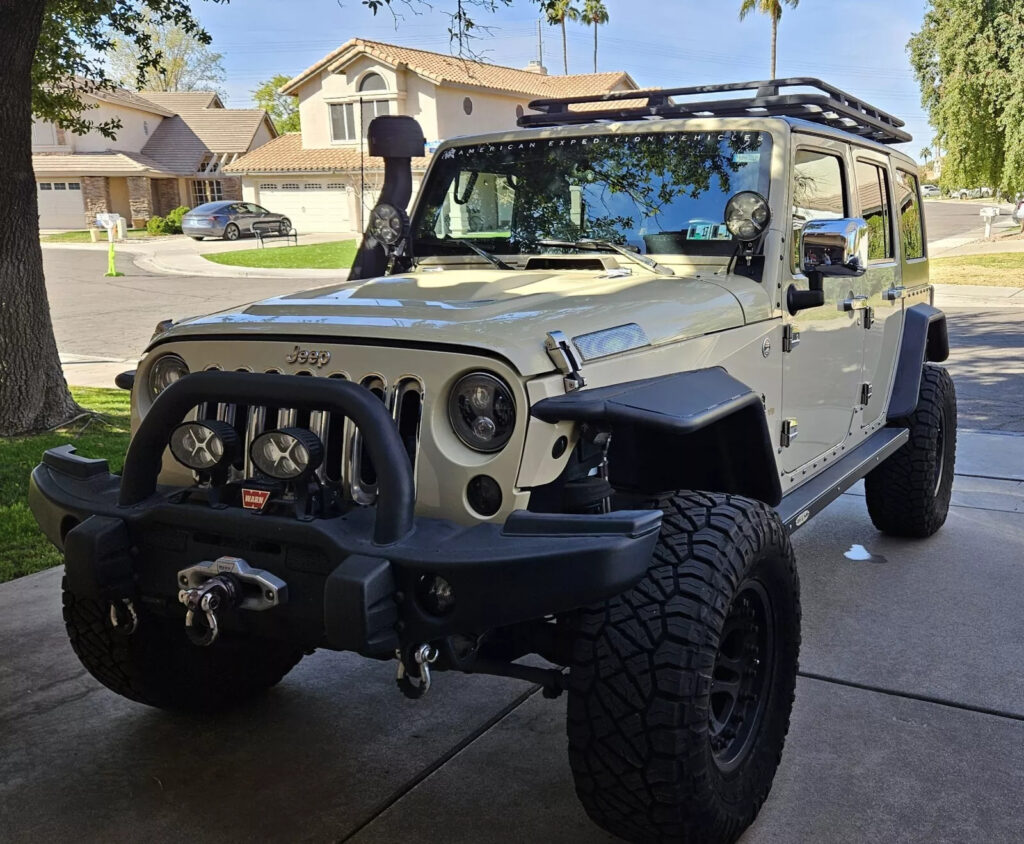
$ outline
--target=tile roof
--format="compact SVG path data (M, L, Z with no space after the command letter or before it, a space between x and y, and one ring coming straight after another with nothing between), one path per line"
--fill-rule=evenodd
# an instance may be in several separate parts
M279 90L283 93L295 93L295 89L311 76L322 70L336 70L357 55L370 55L385 63L395 66L404 65L421 75L439 84L445 83L498 90L538 97L553 97L602 93L617 87L626 90L638 87L625 71L560 76L540 74L517 68L495 65L453 56L358 38L349 41L291 80Z
M258 129L265 120L270 124L264 111L256 109L197 108L193 110L186 107L181 113L162 121L143 148L142 153L151 157L171 171L187 175L194 173L205 154L243 153L248 150Z
M81 79L81 92L96 99L115 105L125 106L166 117L171 116L174 112L162 105L142 97L137 93L126 89L120 88L109 90L94 88L91 83Z
M140 91L139 96L176 114L208 108L224 108L218 94L213 91L195 91L175 92L153 91Z
M177 175L154 160L142 154L132 152L108 150L104 152L76 153L72 154L47 153L33 154L32 159L33 169L36 176L58 176L77 177L94 175L99 176L143 176L164 177Z
M303 149L301 133L287 133L272 140L241 157L222 169L226 173L304 173L358 172L361 168L359 148ZM363 155L362 166L367 170L383 170L383 158ZM412 163L414 169L424 169L430 157L413 158Z

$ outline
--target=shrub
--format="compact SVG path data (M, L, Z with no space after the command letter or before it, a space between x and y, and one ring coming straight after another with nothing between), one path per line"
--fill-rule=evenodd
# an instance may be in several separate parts
M165 229L167 225L167 221L164 217L158 216L153 216L147 221L146 226L147 232L152 235L160 235L166 233Z
M179 206L168 213L165 219L169 229L168 234L178 234L182 233L182 218L190 209L184 206Z

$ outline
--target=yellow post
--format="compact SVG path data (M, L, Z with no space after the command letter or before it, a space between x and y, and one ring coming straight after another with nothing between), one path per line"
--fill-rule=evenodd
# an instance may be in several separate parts
M113 235L113 229L108 229L108 239L109 243L108 254L108 270L105 274L105 277L122 277L124 274L117 271L115 263L115 253Z

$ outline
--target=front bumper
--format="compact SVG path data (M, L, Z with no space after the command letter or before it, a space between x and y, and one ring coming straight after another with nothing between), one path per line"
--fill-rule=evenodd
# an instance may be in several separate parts
M660 529L661 511L625 511L599 515L558 515L515 511L503 525L481 524L470 527L414 516L412 475L401 441L383 406L366 389L344 381L218 372L193 374L167 389L144 419L130 447L123 476L110 475L105 462L80 458L69 445L48 451L32 474L29 495L31 509L50 540L64 549L69 581L74 590L99 599L140 598L151 612L180 616L184 611L177 601L178 572L196 563L226 555L242 557L252 566L276 575L288 585L288 601L266 612L238 610L225 619L225 627L302 644L387 657L398 647L484 631L571 610L621 593L644 577ZM156 476L169 431L199 400L254 401L256 395L281 405L345 412L359 427L379 473L379 503L334 517L308 520L194 501L177 488L156 486ZM455 604L446 615L433 614L420 598L420 579L440 576L450 584Z

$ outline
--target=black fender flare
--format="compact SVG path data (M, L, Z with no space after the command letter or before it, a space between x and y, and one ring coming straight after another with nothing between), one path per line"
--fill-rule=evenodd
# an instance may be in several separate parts
M584 389L542 400L531 407L531 415L545 422L573 421L603 426L612 432L609 460L612 484L657 493L673 489L694 489L745 495L775 506L781 501L782 491L762 396L718 366L591 389Z
M917 407L923 366L925 361L942 362L949 358L948 330L945 313L929 304L921 303L910 307L905 311L902 340L887 415L889 422L902 419L910 415Z

